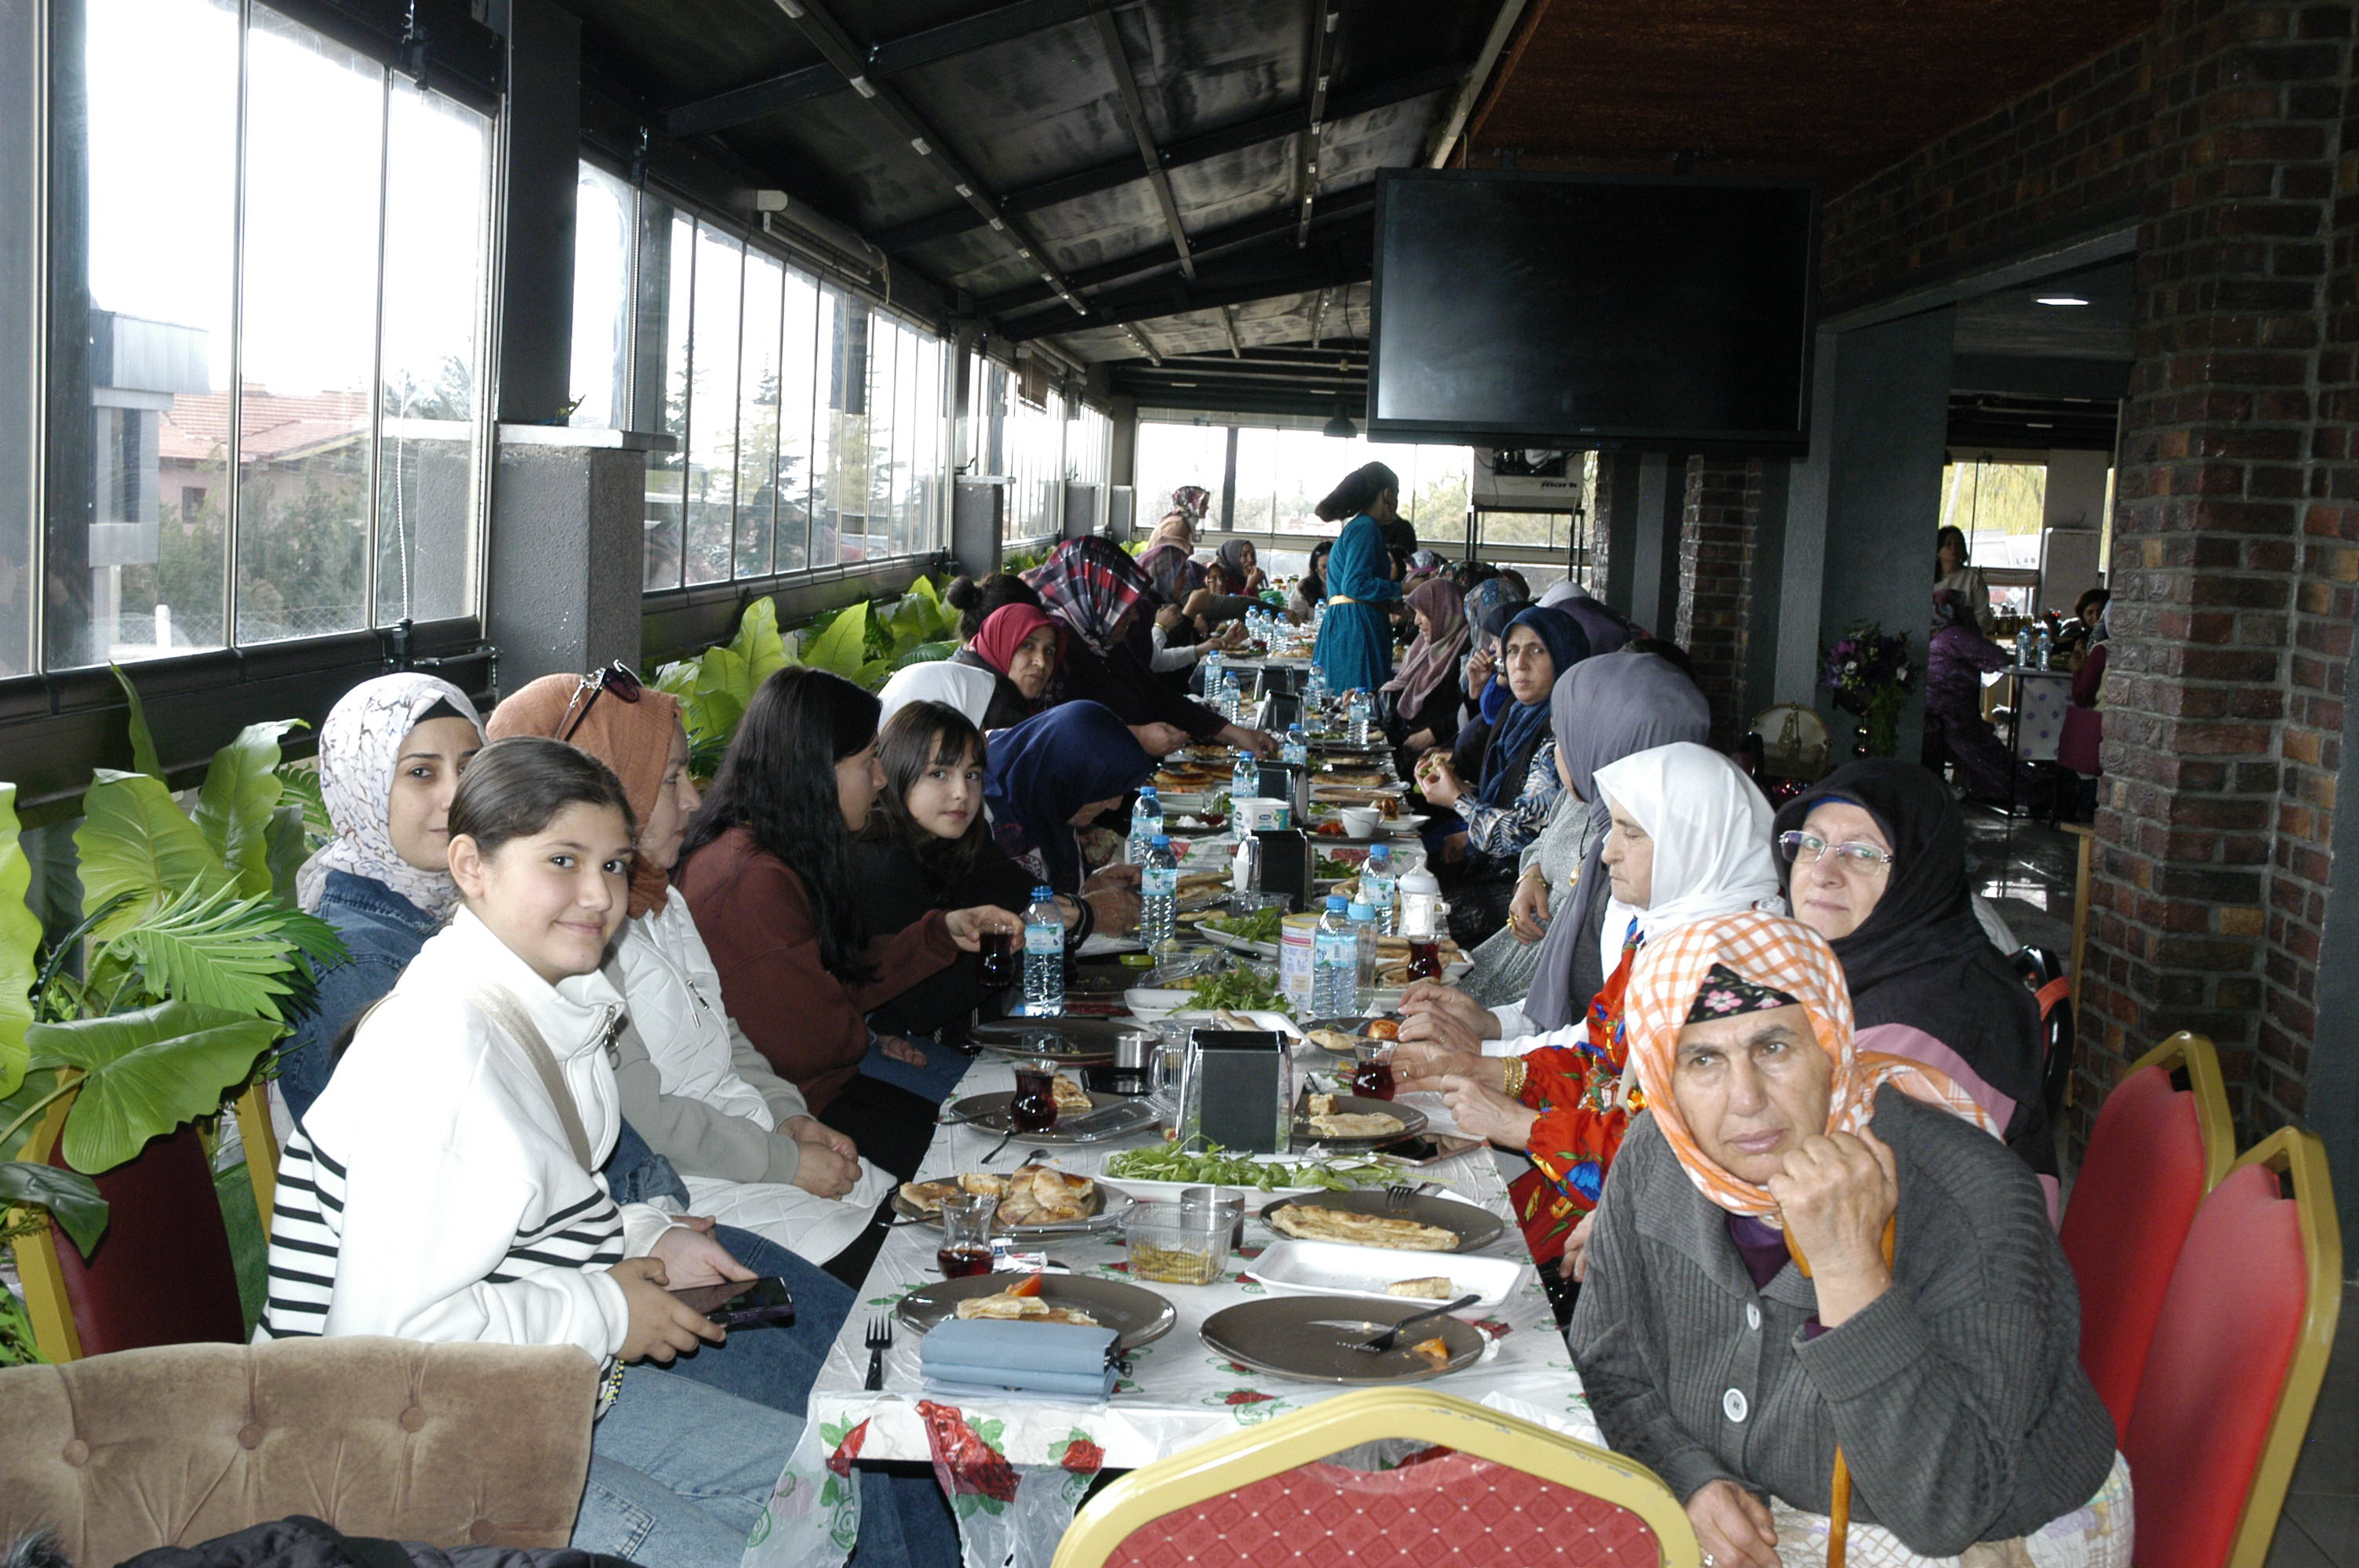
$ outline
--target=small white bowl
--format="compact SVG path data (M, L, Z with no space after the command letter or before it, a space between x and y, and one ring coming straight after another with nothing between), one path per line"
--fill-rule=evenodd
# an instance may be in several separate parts
M1194 993L1187 989L1135 988L1124 991L1124 1002L1132 1013L1144 1022L1155 1022L1176 1011L1191 1006L1194 1000Z
M1343 807L1336 814L1353 838L1367 838L1375 835L1383 820L1382 813L1375 806Z

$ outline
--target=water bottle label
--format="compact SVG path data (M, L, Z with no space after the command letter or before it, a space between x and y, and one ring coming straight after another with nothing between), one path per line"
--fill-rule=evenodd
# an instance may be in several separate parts
M1024 950L1028 955L1057 955L1061 953L1063 944L1061 928L1057 925L1041 923L1027 924L1024 938Z
M1144 897L1176 897L1179 877L1176 867L1156 868L1150 867L1143 871L1141 878L1141 891Z

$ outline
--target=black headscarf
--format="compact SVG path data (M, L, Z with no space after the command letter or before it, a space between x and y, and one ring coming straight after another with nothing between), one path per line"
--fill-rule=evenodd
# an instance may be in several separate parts
M2042 1035L2038 1000L1986 935L1971 905L1964 818L1939 774L1912 762L1874 758L1849 762L1777 811L1778 833L1800 828L1814 807L1832 799L1857 805L1874 817L1892 849L1893 863L1886 891L1860 928L1830 943L1843 966L1859 1029L1889 1023L1916 1027L1948 1046L1994 1088L2017 1103L2006 1137L2035 1171L2053 1173L2056 1165L2043 1096ZM1780 856L1780 881L1790 896L1791 866Z

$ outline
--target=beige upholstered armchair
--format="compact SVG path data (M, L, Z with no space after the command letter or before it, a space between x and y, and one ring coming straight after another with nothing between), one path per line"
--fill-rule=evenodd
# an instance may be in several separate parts
M65 1364L0 1370L0 1543L32 1526L53 1525L80 1568L104 1568L155 1546L193 1544L258 1522L303 1512L352 1534L454 1545L561 1546L568 1541L586 1476L598 1368L574 1347L433 1345L372 1336L244 1345L200 1344L131 1350Z

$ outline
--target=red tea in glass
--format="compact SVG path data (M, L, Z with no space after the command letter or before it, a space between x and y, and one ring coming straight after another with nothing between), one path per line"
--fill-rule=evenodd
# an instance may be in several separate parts
M986 986L995 988L1012 986L1017 979L1012 935L1004 930L990 929L980 934L979 959L981 979Z
M1437 936L1429 938L1409 938L1408 944L1409 957L1408 975L1410 979L1440 979L1444 969L1440 956L1440 940Z
M958 1279L988 1273L992 1270L993 1253L989 1245L962 1244L940 1248L937 1252L938 1267L945 1279Z
M1034 1067L1017 1067L1015 1071L1016 1091L1009 1108L1011 1125L1016 1132L1030 1134L1051 1130L1057 1119L1057 1108L1053 1091L1054 1069L1044 1065Z
M1351 1081L1354 1095L1375 1099L1390 1100L1395 1098L1396 1087L1394 1074L1388 1061L1381 1058L1378 1047L1363 1044L1358 1049Z

